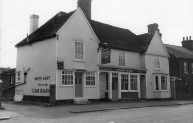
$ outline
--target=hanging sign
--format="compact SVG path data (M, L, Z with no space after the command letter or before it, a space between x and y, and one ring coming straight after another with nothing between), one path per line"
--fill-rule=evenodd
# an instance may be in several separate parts
M106 64L110 63L110 52L111 54L110 50L103 50L101 53L102 64Z

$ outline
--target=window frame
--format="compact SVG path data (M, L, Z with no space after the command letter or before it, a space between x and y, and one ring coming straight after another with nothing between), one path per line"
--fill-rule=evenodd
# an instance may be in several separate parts
M121 74L121 91L124 92L124 91L128 92L130 87L129 88L130 83L129 85L130 81L130 75L128 74ZM125 79L129 80L126 82L122 82L123 78L122 80L122 75L129 77L124 79L127 80ZM122 85L123 84L124 84L124 88L123 90ZM125 87L126 87L125 84L127 84L127 90Z
M138 75L134 74L130 74L129 77L129 91L132 92L138 92ZM132 84L136 84L136 90L133 90L132 88ZM136 82L132 82L132 79L136 79ZM136 78L132 78L131 76L136 76Z
M185 74L189 74L188 64L189 63L185 61L184 64L184 72Z
M17 71L16 74L17 72L17 81L15 82L20 83L21 83L21 71Z
M155 70L160 70L161 69L160 66L160 61L158 56L155 60Z
M74 86L74 71L73 70L61 70L61 86ZM67 76L67 84L65 84L65 76ZM68 79L70 78L71 79L72 76L72 80L70 80L71 82L68 82L69 81ZM71 72L71 74L68 74L68 72ZM67 74L65 73L65 71L67 72ZM63 80L63 76L64 76L64 80ZM63 81L64 81L64 84L63 84ZM70 83L69 85L68 83ZM69 76L70 76L70 77ZM69 77L69 78L68 78ZM72 83L71 83L72 82Z
M126 55L125 51L119 51L119 66L125 66ZM122 55L122 53L123 53L123 54ZM122 60L122 58L123 58L123 59Z
M160 90L160 84L159 84L159 76L157 75L154 76L155 81L154 81L155 82L155 90L158 91ZM156 78L158 78L156 79ZM157 80L157 81L156 81Z
M86 82L85 85L86 85L86 87L96 87L96 72L95 71L88 71L85 73L85 82ZM87 80L87 77L94 77L94 79L91 79L91 80ZM89 75L87 73L93 73ZM94 81L94 85L91 84ZM86 83L89 82L89 84ZM90 81L90 82L89 81Z
M77 61L85 61L85 42L81 41L74 41L74 60ZM82 51L78 51L78 49L76 52L77 47L76 49L76 43L82 44L82 47L84 48L79 48L83 50ZM77 52L82 53L83 57L82 55L82 59L76 58L77 55L76 54ZM80 57L79 55L78 57Z
M168 90L168 86L167 77L166 75L161 75L160 81L161 79L160 83L161 83L161 91L167 91ZM162 84L165 84L164 88L165 87L163 90L163 85ZM164 83L162 83L163 81L161 80L165 80ZM162 79L163 78L165 79Z

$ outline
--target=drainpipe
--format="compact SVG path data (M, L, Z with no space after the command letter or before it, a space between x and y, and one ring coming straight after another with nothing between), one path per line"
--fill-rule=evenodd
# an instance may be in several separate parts
M2 98L1 100L2 96L2 86L3 82L0 78L0 110L1 108L1 102Z

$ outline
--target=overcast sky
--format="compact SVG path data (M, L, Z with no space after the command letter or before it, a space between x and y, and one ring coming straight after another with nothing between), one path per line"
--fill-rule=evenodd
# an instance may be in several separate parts
M193 36L193 0L92 0L92 19L97 21L124 28L128 29L134 33L138 35L139 34L147 33L147 24L158 23L160 31L163 34L162 39L163 43L181 46L181 42L184 37L189 36ZM29 33L29 19L30 15L35 14L40 15L39 22L39 26L43 25L47 21L56 14L61 11L68 12L75 10L77 7L77 0L0 0L0 50L0 67L9 67L13 68L16 67L16 58L17 50L14 45L16 44L26 37L27 33Z

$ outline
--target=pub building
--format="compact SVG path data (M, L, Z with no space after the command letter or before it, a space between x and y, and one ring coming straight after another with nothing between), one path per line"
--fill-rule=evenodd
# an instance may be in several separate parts
M51 102L86 100L96 100L105 99L109 100L132 99L158 99L169 98L171 97L169 75L169 64L168 60L169 56L161 39L161 34L156 23L148 25L148 33L137 35L129 30L102 23L91 19L91 0L78 0L78 8L74 11L68 13L60 12L40 27L38 28L39 15L32 15L30 18L30 34L24 39L16 45L17 49L16 81L15 100Z

